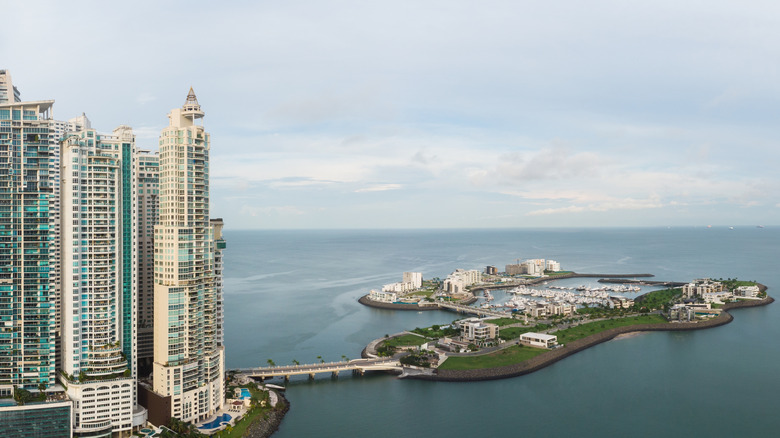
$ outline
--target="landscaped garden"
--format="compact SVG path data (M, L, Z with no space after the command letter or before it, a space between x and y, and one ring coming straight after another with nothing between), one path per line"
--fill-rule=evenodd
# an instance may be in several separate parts
M465 370L491 368L505 366L515 364L532 358L547 351L546 349L542 349L525 346L515 345L486 355L472 356L453 356L446 359L438 368L444 370Z
M629 317L590 322L551 333L556 336L559 344L563 344L595 334L612 328L643 324L663 324L668 322L663 316L654 314L648 315L641 315Z

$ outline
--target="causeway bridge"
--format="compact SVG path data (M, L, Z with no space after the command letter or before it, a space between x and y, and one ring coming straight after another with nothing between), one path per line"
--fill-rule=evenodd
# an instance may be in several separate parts
M475 314L479 316L494 316L508 318L512 318L512 313L508 312L500 311L492 309L486 309L475 307L459 304L443 301L438 301L437 303L440 308L444 308L464 313L468 313Z
M252 378L263 379L275 377L282 377L286 380L295 375L307 375L312 378L319 373L330 373L335 377L342 371L351 371L362 375L367 371L395 371L402 372L402 366L397 356L392 358L356 359L346 361L285 366L281 366L235 369L240 373Z

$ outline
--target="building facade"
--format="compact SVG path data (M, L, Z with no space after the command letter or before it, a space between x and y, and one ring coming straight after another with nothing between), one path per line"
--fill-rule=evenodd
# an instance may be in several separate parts
M71 418L71 401L60 401L48 403L29 404L21 406L14 406L0 407L0 422L1 428L0 435L5 438L68 438L72 437Z
M12 91L16 96L5 96L0 104L0 385L14 385L28 389L36 389L39 385L50 386L55 383L55 309L51 293L49 255L52 239L49 208L52 200L52 181L50 175L50 112L54 101L17 102L18 91ZM6 90L15 90L6 71L0 71L0 76L7 77Z
M172 416L184 421L201 421L212 415L224 405L224 347L220 345L218 325L221 305L215 268L215 231L209 220L209 160L210 136L198 121L205 116L191 88L183 108L173 109L169 115L169 126L161 132L159 147L160 171L159 208L160 216L154 235L155 258L154 263L154 353L153 374L154 392L163 397L171 397Z
M136 156L136 184L138 192L137 203L137 211L138 223L136 239L137 255L137 272L138 282L137 286L138 300L137 338L138 348L137 354L139 368L150 369L154 355L153 345L154 341L154 227L158 224L159 210L159 153L145 150L138 150Z
M130 431L136 402L135 368L136 344L136 249L133 244L136 224L135 198L136 194L133 160L135 145L132 129L121 125L110 135L100 134L92 129L85 129L69 135L63 140L61 149L62 291L62 358L61 367L69 396L74 402L74 430L77 436L110 436L111 432Z
M21 102L21 98L20 93L17 87L13 86L10 74L7 70L3 69L0 72L0 104L7 103L17 103Z

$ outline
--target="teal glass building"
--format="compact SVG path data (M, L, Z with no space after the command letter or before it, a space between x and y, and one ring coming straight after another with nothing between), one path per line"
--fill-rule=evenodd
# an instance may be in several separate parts
M53 100L29 102L0 102L0 385L14 385L28 389L37 389L40 384L47 387L55 383L55 310L50 290L50 278L49 253L52 236L50 231L49 212L53 186L49 166L51 158L50 144L49 115Z

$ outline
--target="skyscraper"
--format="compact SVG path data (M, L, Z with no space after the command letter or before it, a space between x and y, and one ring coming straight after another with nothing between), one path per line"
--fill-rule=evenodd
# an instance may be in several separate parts
M154 354L153 375L154 392L162 396L171 398L171 415L184 421L200 421L215 413L224 403L224 348L220 345L218 332L220 299L215 271L215 247L214 230L209 221L209 160L210 136L198 121L205 116L191 88L183 107L172 110L169 115L169 126L162 131L159 144L160 163L159 224L155 226Z
M159 153L145 150L138 150L136 156L136 185L138 189L138 195L137 209L138 223L136 239L138 267L137 283L138 305L138 350L137 354L139 366L150 371L154 355L153 347L154 337L153 330L154 312L154 226L158 223L159 213Z
M136 249L133 244L136 215L135 207L136 193L133 158L135 146L131 128L121 125L110 135L103 135L90 128L66 136L61 148L62 288L62 361L61 366L66 382L68 396L75 401L74 430L77 434L88 433L92 436L130 430L133 425L133 413L136 403L135 365L136 347L136 301L134 287L136 273Z
M10 83L10 76L3 69L0 76L6 78L5 89L14 95L0 94L0 385L14 385L33 390L40 385L47 387L55 382L55 356L54 307L50 293L49 270L49 253L51 241L49 210L52 194L52 183L49 172L50 153L49 134L50 113L53 101L18 102L18 91Z

